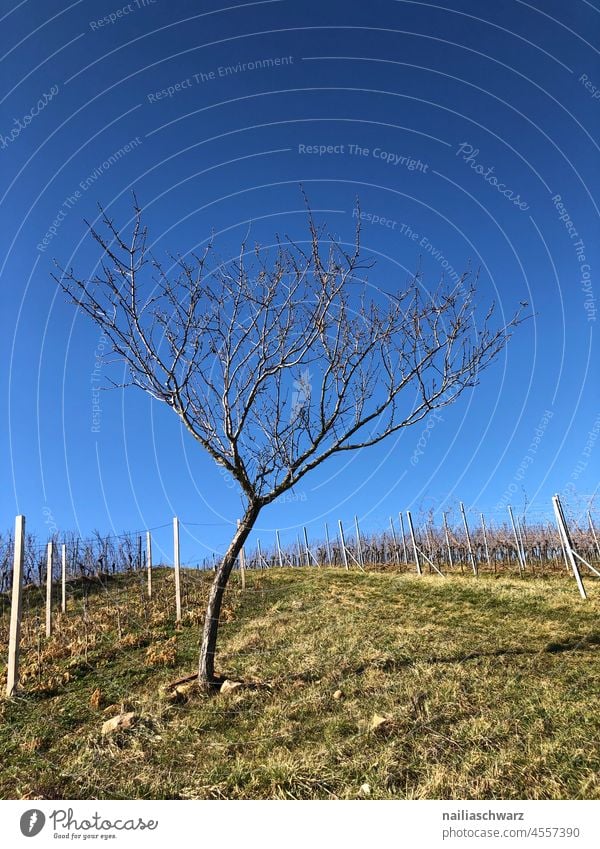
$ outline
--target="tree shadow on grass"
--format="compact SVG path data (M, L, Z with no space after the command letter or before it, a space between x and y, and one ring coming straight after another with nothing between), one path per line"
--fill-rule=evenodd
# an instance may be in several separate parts
M600 633L592 633L584 636L579 635L568 637L560 641L549 642L542 649L524 648L501 648L489 651L476 651L445 656L433 656L426 658L388 658L382 661L371 664L362 664L354 669L354 673L360 675L370 669L376 668L385 671L393 671L419 664L431 665L442 664L455 664L479 659L518 656L533 656L543 654L555 654L576 651L588 651L600 646Z

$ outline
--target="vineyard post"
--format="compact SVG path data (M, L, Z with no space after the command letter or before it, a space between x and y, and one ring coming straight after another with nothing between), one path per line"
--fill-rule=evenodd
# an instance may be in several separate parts
M174 547L174 574L175 584L176 606L176 621L177 623L181 622L181 600L180 577L180 552L179 529L179 519L174 516L173 523Z
M356 542L358 559L360 567L364 568L363 552L362 549L360 533L359 524L356 514L354 518L355 522Z
M61 555L61 611L64 615L66 612L66 571L67 563L66 544L62 544Z
M483 535L484 545L487 563L489 568L491 568L491 565L488 545L485 520L483 513L481 513L481 520Z
M519 518L517 518L516 523L518 535L522 553L524 566L527 561L527 556L524 543L524 539L526 539L524 535L524 531L522 527L522 524Z
M521 549L511 505L508 505L508 510L514 534L519 564L519 571L522 578L525 566L523 561L523 557Z
M407 517L411 539L416 563L416 569L418 574L421 575L422 574L422 570L420 562L419 554L416 542L413 525L412 518L410 511L407 511Z
M305 526L303 529L307 562L307 566L310 566L311 557L315 566L319 567L319 564L312 552L310 548L308 539L307 530Z
M331 548L327 521L325 524L325 530L326 548L328 564L330 567L332 564Z
M71 576L77 576L78 572L78 567L79 545L79 540L76 538L71 558Z
M152 599L152 548L151 531L146 531L146 555L147 577L147 593L148 599Z
M393 519L390 515L390 524L393 544L395 556L398 567L400 567L400 555L399 548L397 542L393 520Z
M452 570L453 566L453 560L451 548L450 543L448 527L447 522L447 514L445 511L443 514L443 520L445 535L446 542L448 553L449 562L449 566Z
M471 538L470 534L463 502L461 500L460 504L460 508L463 520L467 542L469 556L471 563L474 575L477 576L477 567L472 547Z
M15 521L12 593L9 633L9 644L6 695L9 699L14 695L18 682L19 655L22 603L22 587L24 556L25 528L25 516L19 514Z
M264 562L266 566L266 562L263 557L261 548L260 539L257 539L257 551L259 567L261 570L263 567L263 562Z
M343 528L341 520L338 520L339 533L341 545L342 555L343 560L345 569L348 570L349 568L348 564L346 547Z
M404 525L403 516L401 512L399 512L399 516L401 532L403 548L403 552L404 562L406 566L408 563L408 558L406 542L405 535L405 530Z
M565 532L565 536L568 542L573 557L576 558L598 577L600 577L600 571L593 566L583 557L576 551L573 545L566 521L564 515L564 511L563 511L559 496L556 496L560 510L560 513L562 517L562 521Z
M430 531L430 525L426 523L425 528L425 533L430 554L432 559L434 558L434 552L433 537Z
M53 543L51 540L47 545L47 563L46 586L46 626L45 630L47 639L51 636L52 632L52 577L53 555Z
M564 549L566 553L576 581L581 597L586 600L587 596L579 569L575 560L572 543L559 496L557 494L552 497L552 501L556 519L561 539L564 543Z
M522 520L519 520L519 528L522 540L523 551L526 557L526 552L528 544L526 518L525 511L523 514Z
M600 545L598 541L594 525L592 519L590 511L588 509L587 514L589 526L598 556L600 558Z
M283 562L281 546L280 541L279 531L277 529L276 531L276 544L278 557L279 567L283 569Z

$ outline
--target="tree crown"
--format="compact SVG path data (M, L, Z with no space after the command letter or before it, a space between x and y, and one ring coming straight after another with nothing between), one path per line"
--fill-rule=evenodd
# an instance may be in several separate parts
M58 282L75 304L99 325L130 374L127 385L135 385L173 408L193 437L237 480L250 503L268 503L333 454L366 447L424 418L431 410L451 404L464 390L477 384L480 374L505 346L513 329L522 319L519 310L508 323L492 329L493 303L478 325L475 315L475 283L467 272L452 288L443 282L432 292L426 292L420 272L395 292L387 293L371 286L361 274L372 265L362 257L358 222L351 250L318 227L307 205L308 239L301 243L279 238L272 253L242 244L238 257L210 268L212 243L203 253L174 257L169 271L151 255L141 209L135 201L132 236L127 240L102 210L104 234L89 228L102 250L100 269L89 281L59 267Z

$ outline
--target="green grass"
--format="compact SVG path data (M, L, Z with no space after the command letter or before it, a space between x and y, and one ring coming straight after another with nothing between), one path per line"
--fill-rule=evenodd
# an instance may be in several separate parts
M84 624L81 592L72 592L67 617L56 616L56 634L48 641L38 635L36 600L31 602L24 634L24 686L18 698L0 703L0 797L5 798L358 798L368 783L371 798L542 798L600 798L600 581L589 581L589 600L582 603L571 578L530 579L410 576L388 572L364 574L334 570L287 569L249 574L243 594L235 575L227 595L217 660L218 672L251 685L228 695L208 696L192 691L174 702L163 685L194 672L208 575L185 574L184 623L175 630L172 576L162 571L155 576L155 599L148 605L139 576L121 577L89 596ZM102 722L123 708L135 711L140 719L134 728L103 739ZM374 714L386 721L370 731Z

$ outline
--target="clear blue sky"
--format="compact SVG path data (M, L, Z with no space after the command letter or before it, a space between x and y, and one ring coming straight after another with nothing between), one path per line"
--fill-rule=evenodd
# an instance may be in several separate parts
M548 514L552 492L563 492L568 507L579 508L597 491L600 421L597 327L599 248L600 11L585 0L489 3L473 0L341 2L277 0L234 4L121 0L23 2L3 3L0 126L2 253L1 416L2 526L11 527L16 512L25 512L31 530L119 531L162 525L176 515L198 525L183 532L183 559L194 560L223 547L240 512L240 495L226 485L213 462L188 438L173 413L136 390L102 392L98 431L92 431L92 380L100 332L66 301L51 278L54 258L85 273L99 261L99 250L86 233L84 219L95 220L99 201L120 226L129 220L132 187L144 209L158 257L202 246L213 229L221 255L231 255L252 222L252 238L269 244L278 230L302 239L306 230L298 184L303 183L315 211L341 239L352 239L354 197L360 195L362 209L387 223L364 222L363 247L377 258L377 279L399 284L420 262L430 285L467 267L481 268L479 302L495 299L506 316L524 299L535 313L475 391L431 422L360 454L332 461L302 482L289 501L265 509L256 532L266 545L278 526L287 541L305 524L313 536L322 534L323 523L359 516L364 530L382 528L398 510L451 509L462 499L474 515L482 509L491 521L504 521L508 501L521 510L527 497L532 517ZM102 377L120 379L120 369L102 363ZM168 531L157 539L169 551ZM309 145L330 151L307 153Z

